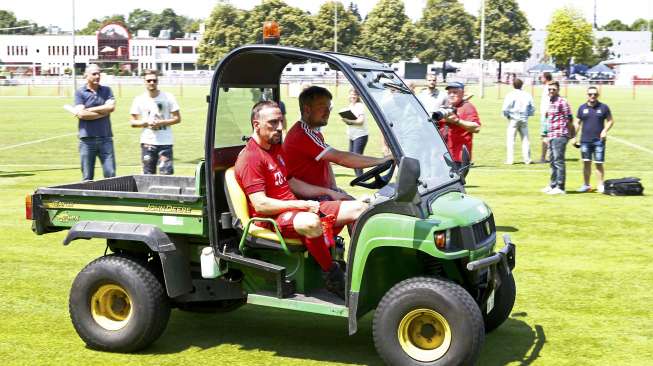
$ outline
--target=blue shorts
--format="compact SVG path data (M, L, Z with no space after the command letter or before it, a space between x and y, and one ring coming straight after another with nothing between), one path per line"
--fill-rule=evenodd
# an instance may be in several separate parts
M606 147L605 140L595 139L591 142L581 142L580 151L581 149L581 157L583 161L592 161L598 164L602 164L604 162L605 148Z

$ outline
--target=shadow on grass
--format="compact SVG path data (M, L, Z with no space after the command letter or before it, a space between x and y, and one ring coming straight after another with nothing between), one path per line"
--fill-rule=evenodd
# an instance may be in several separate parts
M500 366L516 362L520 365L524 366L529 365L538 359L546 341L546 336L542 325L535 325L534 330L525 322L515 318L519 316L525 316L525 313L516 313L501 326L491 333L487 335L480 360L479 365Z
M8 171L6 172L0 171L0 177L21 176L28 176L35 175L33 174L39 172L60 171L73 170L77 170L81 169L78 167L74 167L76 168L61 168L39 169L35 169L15 171ZM23 175L18 175L21 174Z
M496 231L501 232L515 232L519 231L519 229L515 227L511 226L496 226Z
M349 363L368 365L383 365L374 348L371 331L371 313L364 317L359 323L358 333L350 337L347 330L347 319L339 318L246 305L234 312L223 314L202 314L174 311L164 335L142 353L149 354L174 354L192 347L207 349L223 345L238 345L241 351L258 351L271 352L276 356L325 362ZM247 364L247 355L236 356ZM226 358L234 358L233 354Z
M32 173L4 173L0 172L0 178L20 177L31 176L35 175Z
M198 314L174 311L167 329L161 338L150 347L141 353L146 354L175 354L195 346L205 350L224 345L237 345L239 350L248 351L269 352L276 356L323 362L364 365L383 365L373 345L371 326L372 313L368 314L360 320L358 333L348 337L346 319L273 309L248 305L230 313L222 314ZM534 329L517 317L525 317L526 313L516 313L499 328L486 336L479 364L497 366L519 361L521 365L529 365L538 358L546 340L543 328L537 324ZM232 354L224 356L229 359L237 358L247 363L247 353L240 355Z

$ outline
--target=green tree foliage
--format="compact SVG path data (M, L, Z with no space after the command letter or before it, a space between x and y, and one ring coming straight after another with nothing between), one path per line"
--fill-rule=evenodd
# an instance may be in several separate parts
M126 25L127 23L123 14L115 14L111 16L106 16L100 19L93 18L82 30L78 31L78 34L85 35L94 35L104 25L109 23L116 22Z
M17 29L11 29L1 30L0 34L16 34L29 35L45 33L47 29L35 23L30 22L27 20L18 20L15 16L13 12L8 11L0 9L0 28L15 28ZM18 28L19 27L26 27L24 28Z
M333 37L334 29L334 7L337 8L338 52L350 53L356 40L358 39L361 27L359 21L353 13L339 2L333 1L329 1L322 5L315 17L315 45L316 49L334 51L334 41Z
M500 63L497 75L497 80L501 81L501 66L503 62L524 61L530 56L531 42L529 32L531 28L525 15L519 8L516 0L488 0L486 3L485 18L485 58L492 59ZM477 23L480 30L480 17Z
M380 0L368 14L363 24L360 37L356 43L356 49L357 53L386 62L393 62L414 56L415 46L415 27L405 13L403 2L400 0Z
M456 0L428 0L421 19L417 23L418 34L420 41L418 57L422 62L431 63L437 60L443 62L443 77L446 81L446 70L444 63L448 60L460 62L473 55L476 48L474 27L475 18L466 12L462 4Z
M348 9L357 19L360 23L362 20L362 18L359 11L358 6L358 5L352 2L350 2L348 8Z
M629 26L626 24L624 24L621 20L615 19L613 20L612 20L602 27L602 30L609 31L627 31L631 30Z
M279 24L281 33L281 44L291 46L309 48L315 48L315 29L314 20L309 13L295 7L289 6L284 2L280 0L264 0L261 4L256 6L247 13L245 25L246 25L245 38L246 43L262 43L262 28L265 21L275 21Z
M245 13L228 3L220 2L215 6L207 20L205 32L199 44L198 51L200 55L198 63L205 65L213 66L227 53L232 49L243 44L244 36L241 25L244 21Z
M576 62L584 62L591 55L594 42L594 38L591 24L585 20L582 14L576 9L569 7L565 7L555 11L547 28L548 33L545 42L546 53L552 57L556 65L560 68L569 68L572 58L577 58Z
M150 34L157 37L162 30L170 30L170 34L171 38L179 38L183 37L184 33L180 20L179 16L170 8L165 8L160 14L156 14L153 19L150 30Z
M128 16L127 23L130 32L134 33L139 30L150 30L152 26L156 14L150 11L138 8L132 11Z

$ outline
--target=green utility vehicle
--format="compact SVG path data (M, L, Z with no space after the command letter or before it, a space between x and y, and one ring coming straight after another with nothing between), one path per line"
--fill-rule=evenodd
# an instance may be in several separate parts
M195 177L134 175L37 189L34 194L27 197L26 213L37 235L67 229L64 246L78 239L105 238L108 253L87 265L74 280L70 294L70 315L75 329L88 346L104 351L131 352L147 347L164 332L172 307L190 311L228 311L250 304L347 318L349 334L356 333L358 319L374 309L373 339L380 356L389 365L454 365L475 363L487 333L506 321L515 300L515 284L512 273L515 263L515 247L505 235L503 248L495 250L496 234L493 214L485 202L465 194L463 172L455 169L447 149L429 115L408 88L387 65L363 57L277 46L253 45L234 49L218 65L211 83L205 141L205 160L197 166ZM257 94L280 100L280 76L289 63L297 64L322 61L345 77L359 93L395 158L356 177L350 184L367 188L373 196L370 208L354 223L345 261L347 280L345 301L325 290L320 269L299 242L252 224L247 210L246 197L234 178L233 165L251 130L249 114Z

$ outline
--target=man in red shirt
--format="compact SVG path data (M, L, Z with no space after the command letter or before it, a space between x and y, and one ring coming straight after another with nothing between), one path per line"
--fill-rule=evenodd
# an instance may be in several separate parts
M455 108L456 112L450 115L438 123L440 132L450 151L456 168L462 167L462 147L466 146L471 158L473 138L473 134L479 132L481 124L477 111L473 104L464 99L464 84L460 82L450 82L445 89L447 90L449 105Z
M236 179L248 198L248 206L252 217L271 217L276 221L284 237L300 238L309 252L320 266L325 274L326 288L344 299L344 274L337 262L332 261L328 243L323 234L323 228L320 215L327 216L332 215L335 219L333 230L335 235L346 225L356 220L361 213L367 209L367 204L360 201L330 201L298 200L295 193L303 197L315 197L319 196L340 197L340 193L328 188L308 184L294 177L288 176L284 159L281 154L281 140L283 124L283 116L277 104L272 101L261 101L253 107L251 118L253 133L245 147L238 156L235 166Z
M301 120L295 123L293 127L288 131L283 144L283 155L287 165L289 175L314 185L328 188L342 192L338 199L352 199L337 187L330 163L335 163L342 166L354 169L372 167L387 161L390 157L382 158L370 157L346 151L340 151L326 144L319 128L327 125L330 114L332 95L327 89L317 86L312 86L302 91L299 97L299 103L301 114Z

